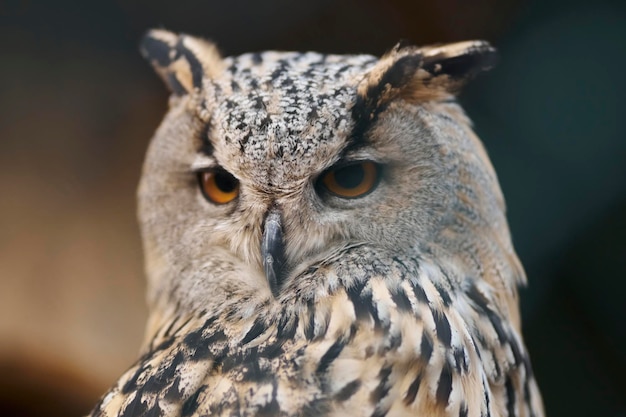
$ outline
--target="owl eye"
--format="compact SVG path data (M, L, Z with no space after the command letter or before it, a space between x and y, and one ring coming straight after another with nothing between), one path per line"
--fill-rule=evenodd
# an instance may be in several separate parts
M205 198L216 204L225 204L234 200L239 195L239 182L233 175L222 169L199 172L198 176L200 188Z
M343 165L330 170L323 174L318 184L335 196L346 198L356 198L364 196L373 190L378 184L380 175L379 174L380 169L378 164L370 161L363 161L347 165Z

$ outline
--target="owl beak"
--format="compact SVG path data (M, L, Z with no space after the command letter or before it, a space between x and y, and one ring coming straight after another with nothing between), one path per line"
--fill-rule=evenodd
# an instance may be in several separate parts
M285 261L282 222L281 214L278 208L272 208L268 213L265 220L263 232L261 249L264 269L265 274L273 294L276 296L282 282L283 276L283 269Z

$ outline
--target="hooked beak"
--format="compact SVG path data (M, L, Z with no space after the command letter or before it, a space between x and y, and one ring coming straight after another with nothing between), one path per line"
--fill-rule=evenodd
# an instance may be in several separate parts
M276 297L283 279L283 269L285 261L282 222L281 214L279 208L272 208L268 213L265 220L263 231L261 250L265 274L272 292Z

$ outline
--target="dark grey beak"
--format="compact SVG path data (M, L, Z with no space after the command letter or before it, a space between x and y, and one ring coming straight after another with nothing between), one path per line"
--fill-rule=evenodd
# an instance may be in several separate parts
M268 213L265 220L262 239L261 251L263 259L263 263L265 274L273 294L277 295L283 280L283 270L285 261L283 235L281 212L276 208L272 208Z

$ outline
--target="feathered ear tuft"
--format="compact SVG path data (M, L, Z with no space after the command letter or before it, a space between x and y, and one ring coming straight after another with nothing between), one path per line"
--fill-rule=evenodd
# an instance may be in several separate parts
M456 93L466 82L481 72L489 70L495 65L497 58L496 50L486 41L466 41L456 43L423 47L419 49L423 56L423 63L422 67L427 74L423 74L423 80L438 85L452 93ZM436 82L438 78L441 78L440 83Z
M150 30L144 36L140 45L140 50L142 54L151 64L166 84L171 92L179 96L191 93L196 89L201 89L204 78L214 78L222 69L222 59L215 45L202 39L183 34L179 35L165 30Z
M443 100L455 95L466 82L480 72L492 69L497 57L496 50L484 41L466 41L456 43L421 47L398 45L382 57L379 61L368 73L358 87L357 101L353 109L353 119L364 128L393 100L400 99L412 102L421 102Z

